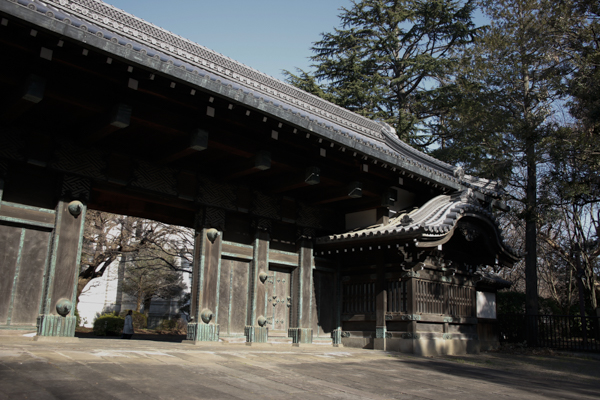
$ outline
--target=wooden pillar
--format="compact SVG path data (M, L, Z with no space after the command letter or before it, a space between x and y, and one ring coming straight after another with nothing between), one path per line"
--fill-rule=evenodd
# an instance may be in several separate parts
M407 320L409 321L408 326L407 332L414 336L417 332L417 313L418 309L417 298L417 288L418 278L414 277L410 277L406 284L407 294Z
M222 236L221 232L214 228L203 228L195 232L191 303L191 313L193 321L188 324L187 339L195 342L202 341L219 341L219 327L216 314L218 305L219 284L221 260Z
M384 273L384 268L381 263L377 265L376 299L376 328L375 326L376 333L374 343L374 349L379 350L386 350L386 326L385 315L387 311L387 290Z
M335 327L332 333L333 343L333 347L338 347L343 346L342 341L342 328L341 324L342 304L343 300L342 293L341 270L341 265L338 259L336 267L336 271L334 275L334 281L335 285L334 292L335 306L334 313L335 323Z
M293 343L297 345L301 343L312 343L312 338L313 334L311 326L312 316L313 268L313 249L312 242L306 238L302 238L298 244L299 264L292 274L292 296L293 302L289 333L293 340Z
M74 337L76 325L75 313L78 278L85 220L87 208L83 201L70 199L79 198L85 201L89 195L89 181L74 177L64 176L61 200L57 203L54 229L52 235L50 257L46 268L41 308L37 323L37 333L36 340L41 340L47 337Z
M269 247L270 237L267 231L259 230L256 233L253 248L253 256L248 304L249 307L247 325L245 331L247 344L258 343L264 343L268 341L267 314L266 308L267 306L266 296L267 292L266 287L267 284L272 284L273 277L269 272Z

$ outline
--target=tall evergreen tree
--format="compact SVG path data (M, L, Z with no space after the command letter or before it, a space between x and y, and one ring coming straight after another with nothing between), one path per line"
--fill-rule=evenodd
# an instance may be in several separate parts
M580 16L574 23L564 23L559 25L563 30L567 39L566 43L566 50L573 59L573 63L576 69L570 82L569 91L573 98L570 104L571 114L580 122L580 126L596 139L600 133L600 92L598 88L600 84L600 3L595 0L563 0L571 13Z
M552 165L551 172L544 186L553 198L553 204L559 215L563 227L543 236L544 241L558 254L570 268L570 272L576 280L579 294L579 308L581 316L585 316L586 306L595 309L598 305L595 289L600 273L599 267L600 245L600 95L598 89L600 85L600 2L589 0L560 0L559 5L567 10L570 18L556 19L553 24L562 34L561 49L564 57L570 61L573 72L569 74L568 92L572 99L567 103L573 122L561 130L553 142L551 155Z
M540 210L538 196L540 166L545 165L556 126L551 118L565 92L565 58L560 55L556 45L560 33L552 28L552 21L560 17L565 8L555 7L554 1L542 0L484 0L483 9L492 22L486 33L471 48L461 67L457 84L460 89L460 96L455 97L452 118L448 118L447 125L452 137L448 147L437 151L437 155L451 161L462 162L471 172L480 173L498 178L511 185L511 193L520 203L521 216L525 224L525 258L527 305L527 313L531 315L538 313L537 294L537 226L539 222Z
M413 145L426 148L436 141L433 130L429 129L430 120L442 117L445 110L440 106L447 90L444 85L449 81L449 73L457 60L456 53L472 41L478 31L472 22L473 0L462 1L456 0L364 0L352 2L352 7L340 10L341 28L322 35L322 39L314 44L312 60L316 69L314 76L303 71L298 75L287 72L289 82L346 108L370 118L383 120L395 128L400 138Z

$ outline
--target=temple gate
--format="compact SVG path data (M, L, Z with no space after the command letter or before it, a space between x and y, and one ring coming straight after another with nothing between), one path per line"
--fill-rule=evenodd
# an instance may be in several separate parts
M465 175L461 169L431 158L402 143L390 127L362 117L260 73L97 0L0 0L0 46L7 62L0 65L0 88L4 92L0 133L0 332L36 330L38 340L73 339L75 325L74 308L83 226L88 208L158 220L195 229L191 323L187 329L190 342L315 343L392 349L425 354L477 351L482 344L493 346L494 313L478 318L477 297L489 298L508 283L480 271L485 266L512 265L520 256L504 243L492 210L505 209L502 189L494 182Z

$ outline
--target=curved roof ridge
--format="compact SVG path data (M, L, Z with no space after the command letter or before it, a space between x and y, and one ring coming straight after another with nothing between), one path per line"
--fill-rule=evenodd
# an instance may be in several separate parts
M426 218L430 216L433 211L437 208L438 209L447 205L451 200L453 196L445 195L440 195L430 200L421 207L411 216L414 221L422 222Z
M515 263L522 256L521 252L511 247L505 240L500 230L498 221L491 212L479 205L471 189L462 192L451 195L441 195L432 199L420 208L408 213L403 213L390 220L388 225L374 225L350 232L317 238L317 244L332 244L342 242L353 242L362 240L375 236L390 239L397 238L407 240L413 239L419 242L422 247L428 247L426 242L437 243L445 238L449 239L458 225L459 220L464 217L473 217L479 219L493 228L496 232L493 239L497 243L502 259Z

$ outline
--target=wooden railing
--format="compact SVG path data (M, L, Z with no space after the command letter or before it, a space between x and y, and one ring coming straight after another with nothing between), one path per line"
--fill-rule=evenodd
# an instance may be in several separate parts
M402 281L388 282L387 291L387 312L407 312L407 288L406 290L407 280Z
M460 286L440 282L426 281L417 281L415 289L416 307L415 313L448 315L461 316L474 316L474 296L472 287Z
M344 284L342 289L343 301L342 313L375 313L375 282L370 283L352 283Z
M387 313L415 313L448 315L466 317L471 317L475 315L474 298L474 288L465 286L453 285L448 283L418 280L414 283L416 304L414 310L409 310L409 286L411 282L407 280L386 283L387 297ZM376 304L376 282L367 283L344 283L342 290L342 313L353 314L366 314L375 312Z

